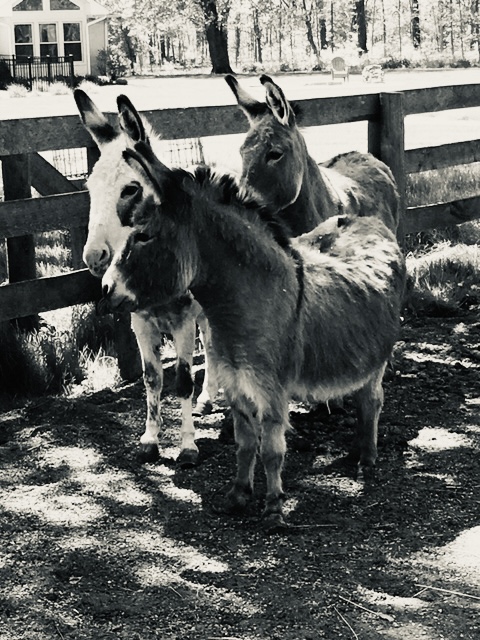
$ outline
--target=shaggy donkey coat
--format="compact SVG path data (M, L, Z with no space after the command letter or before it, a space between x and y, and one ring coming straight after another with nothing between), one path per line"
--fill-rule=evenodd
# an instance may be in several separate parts
M114 309L151 307L157 303L163 304L190 289L202 306L209 322L212 343L211 358L219 382L232 409L237 447L237 476L226 498L227 510L243 509L251 495L256 454L259 449L268 481L264 517L268 528L283 525L281 472L286 448L285 432L288 427L288 403L291 396L312 397L322 401L354 393L358 411L358 433L352 452L364 472L370 475L375 464L378 420L383 402L381 380L397 334L405 274L403 257L394 236L381 221L370 218L336 218L307 236L289 241L267 210L259 208L228 187L228 180L204 171L192 174L167 168L157 159L147 141L142 141L124 152L126 162L136 170L142 194L131 207L132 231L122 251L118 252L103 279L104 295Z
M288 226L292 235L296 236L309 231L328 217L338 215L373 216L381 219L389 229L396 233L399 220L399 200L394 178L388 166L369 153L351 152L339 155L325 163L317 165L308 152L304 138L297 126L295 108L289 103L280 87L268 76L262 75L260 79L266 90L266 103L258 102L244 90L233 76L226 76L226 80L250 123L250 128L241 147L242 163L241 183L253 191L261 201L271 207Z

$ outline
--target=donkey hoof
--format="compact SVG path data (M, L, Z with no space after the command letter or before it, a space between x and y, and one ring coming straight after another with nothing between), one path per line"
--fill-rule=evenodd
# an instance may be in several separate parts
M289 529L289 525L285 521L283 517L282 513L275 512L277 513L270 513L263 516L262 521L262 528L265 534L270 535L278 533L283 533Z
M180 453L176 461L177 466L182 469L186 469L191 468L197 466L199 454L197 450L193 449L183 449Z
M157 462L160 458L159 449L157 444L153 444L142 444L138 453L138 458L139 462L143 464L149 462Z
M371 486L377 482L376 471L374 466L370 465L359 465L356 478L357 482L364 484L366 486Z
M203 416L212 414L213 408L212 401L208 400L206 401L197 402L197 403L193 410L193 414L199 416Z
M234 514L243 513L251 500L252 494L251 489L245 488L233 487L226 495L223 501L223 511L228 514Z

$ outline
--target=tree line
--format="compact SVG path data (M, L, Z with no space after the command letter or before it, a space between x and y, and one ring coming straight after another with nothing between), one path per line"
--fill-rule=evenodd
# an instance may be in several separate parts
M168 64L203 67L210 63L213 73L254 70L262 65L285 70L300 68L321 69L334 53L357 59L383 61L386 66L406 66L412 61L429 61L441 65L454 60L458 65L475 63L480 60L480 0L171 0L167 3L156 0L104 0L104 4L112 11L109 58L133 70L147 66L157 67Z

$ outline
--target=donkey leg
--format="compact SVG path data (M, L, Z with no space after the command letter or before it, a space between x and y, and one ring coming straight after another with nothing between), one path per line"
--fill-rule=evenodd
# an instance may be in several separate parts
M136 336L142 360L143 376L147 399L147 415L145 431L140 439L139 459L143 462L153 462L159 459L158 434L162 426L161 409L161 395L163 384L163 370L161 358L161 345L162 337L154 318L150 320L137 314L132 314L132 328Z
M261 445L261 455L266 475L267 484L265 506L263 514L264 525L267 530L272 531L276 528L285 526L282 511L284 496L281 476L286 450L285 432L288 427L288 406L285 402L285 408L281 413L264 419L262 426Z
M258 422L255 418L252 411L243 407L232 405L232 414L234 423L235 439L237 446L237 472L232 489L227 493L225 507L228 512L235 512L243 510L247 505L250 500L253 493L253 484L255 464L259 443L259 431Z
M176 372L176 392L180 400L182 420L180 453L177 459L177 464L183 468L195 466L198 462L199 451L195 441L195 429L193 421L192 406L194 387L192 375L193 354L195 345L195 336L196 330L195 315L191 310L177 327L172 327L172 334L174 341L177 355Z
M209 355L212 349L210 327L202 310L197 317L197 323L200 329L201 340L204 348L204 379L201 392L197 398L196 405L194 412L197 415L207 415L211 413L212 409L212 403L218 391L218 387L215 373L213 365L213 359Z
M372 481L374 477L374 472L377 455L378 423L383 404L384 395L382 385L382 380L386 365L386 362L369 380L364 386L356 392L355 399L357 414L357 432L350 458L358 463L359 474L366 481Z

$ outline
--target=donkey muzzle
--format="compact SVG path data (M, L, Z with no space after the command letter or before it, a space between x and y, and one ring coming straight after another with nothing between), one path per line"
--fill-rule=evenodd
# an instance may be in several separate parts
M122 287L112 282L104 282L102 288L102 297L97 304L97 312L102 315L112 312L133 312L137 307L137 303L126 291L122 291Z

